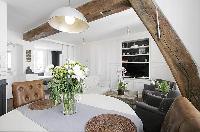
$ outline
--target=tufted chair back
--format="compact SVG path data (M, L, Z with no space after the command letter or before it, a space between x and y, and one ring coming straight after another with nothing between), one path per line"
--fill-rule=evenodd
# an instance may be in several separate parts
M19 107L21 106L32 102L37 100L44 99L45 95L44 94L44 90L43 81L41 80L33 80L35 81L18 82L14 82L12 85L13 102L14 109L15 108Z

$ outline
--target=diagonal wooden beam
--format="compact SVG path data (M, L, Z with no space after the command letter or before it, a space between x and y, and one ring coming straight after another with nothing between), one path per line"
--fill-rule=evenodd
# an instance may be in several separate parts
M83 14L89 22L91 22L109 15L120 12L127 9L131 7L130 3L126 0L94 0L92 1L87 3L77 8L77 10L78 10L83 13ZM32 41L47 37L54 34L59 33L59 31L53 28L52 28L47 22L23 34L23 39L27 41Z
M174 77L183 96L187 97L196 107L199 111L200 109L200 80L197 68L191 56L185 47L183 43L169 22L163 14L159 8L158 11L158 16L160 22L160 26L161 38L158 37L158 25L156 19L156 7L152 1L153 0L129 0L133 8L144 24L152 36L158 46L168 65Z

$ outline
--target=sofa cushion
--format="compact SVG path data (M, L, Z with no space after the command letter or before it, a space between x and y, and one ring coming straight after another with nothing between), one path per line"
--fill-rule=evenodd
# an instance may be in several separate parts
M144 90L156 91L155 90L155 86L153 85L144 84Z
M162 100L163 99L159 96L156 96L151 94L147 94L147 95L143 101L145 101L143 102L147 104L158 108L159 107Z

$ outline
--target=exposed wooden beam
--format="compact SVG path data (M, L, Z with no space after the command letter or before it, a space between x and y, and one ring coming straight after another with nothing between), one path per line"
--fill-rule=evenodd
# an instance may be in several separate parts
M131 7L131 6L128 0L94 0L92 1L87 3L77 8L77 10L78 10L83 13L83 14L89 22L94 21L96 20L112 14L120 12L127 9ZM23 34L23 39L27 41L32 41L47 37L54 34L59 33L59 31L51 27L48 23L44 23L36 28L29 31Z
M163 14L160 9L158 9L158 13L160 24L161 38L158 37L158 25L156 21L156 7L152 1L153 0L129 0L133 8L144 24L154 39L159 48L167 63L174 77L183 96L187 97L195 106L199 111L200 109L200 80L197 68L191 56L185 47L183 43L172 27L167 19Z
M23 34L23 40L30 41L30 42L36 40L47 37L48 36L61 32L53 28L47 23L47 22L39 26L38 27L31 30Z
M106 16L111 15L115 13L117 13L127 9L131 7L130 3L128 2L130 1L124 0L94 0L82 6L77 8L77 10L78 10L83 13L86 18L88 21L89 22L102 18Z

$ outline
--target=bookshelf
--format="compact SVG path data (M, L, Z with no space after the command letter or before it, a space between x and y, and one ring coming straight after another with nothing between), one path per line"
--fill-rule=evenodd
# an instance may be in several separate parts
M149 50L149 38L144 38L146 39L141 39L129 41L122 42L122 66L126 68L127 72L125 75L125 78L136 78L149 79Z

